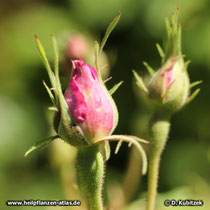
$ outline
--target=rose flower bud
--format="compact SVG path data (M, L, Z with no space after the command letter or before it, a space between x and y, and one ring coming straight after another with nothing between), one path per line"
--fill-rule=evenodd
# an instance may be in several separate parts
M168 108L171 110L175 111L184 104L189 94L190 81L187 73L183 59L179 56L175 57L172 57L169 59L167 61L153 76L149 82L148 88L149 92L149 97L158 101L162 103Z
M137 84L140 88L146 95L150 99L152 99L155 108L160 109L166 110L166 112L172 113L177 111L194 99L198 93L199 93L200 89L195 90L190 96L191 88L201 83L203 81L197 81L190 84L190 80L188 75L187 68L189 61L184 62L184 56L181 50L181 27L178 23L179 7L174 15L173 15L171 23L168 18L166 18L167 38L165 42L165 50L163 50L159 44L156 45L159 53L162 59L162 64L160 68L156 71L145 62L144 63L148 71L151 76L150 80L145 85L142 78L134 71L133 72L137 82Z
M114 101L111 95L119 88L123 81L116 84L109 90L105 87L105 81L103 81L101 73L102 68L99 67L98 59L102 51L108 37L110 33L116 25L120 17L120 13L112 22L108 28L109 29L102 40L101 45L95 42L95 63L96 69L85 63L82 59L73 61L72 63L73 69L68 86L63 95L62 87L59 76L59 58L57 41L53 35L51 36L54 50L54 72L52 69L43 46L37 36L35 36L36 44L47 71L51 85L50 88L43 80L43 83L48 93L53 105L50 110L55 111L54 120L53 119L56 135L40 140L25 153L25 156L36 149L41 148L58 138L61 139L71 145L78 148L77 166L79 165L79 159L83 161L85 165L82 162L82 168L86 167L85 170L81 170L77 167L77 173L90 182L91 187L93 182L86 178L86 174L88 170L93 174L88 165L83 157L88 157L92 155L88 160L90 162L94 161L97 165L96 169L97 177L99 174L102 182L104 175L103 163L109 159L110 155L109 141L118 141L117 150L118 152L122 142L126 142L135 146L142 156L142 160L143 164L142 169L142 174L146 174L147 168L147 157L145 152L140 143L149 143L145 140L135 136L125 135L112 135L113 132L118 122L118 112ZM102 187L94 173L93 177L99 185L99 189L93 188L93 194L98 193ZM99 162L99 160L103 168L98 168ZM85 186L84 190L89 192L89 189Z
M97 71L91 66L87 64L82 60L74 60L73 63L73 72L69 82L69 85L65 92L64 96L69 108L70 112L75 124L79 126L84 136L90 143L94 143L94 141L109 135L112 133L116 126L118 119L117 109L115 104L113 100L104 86L100 81Z

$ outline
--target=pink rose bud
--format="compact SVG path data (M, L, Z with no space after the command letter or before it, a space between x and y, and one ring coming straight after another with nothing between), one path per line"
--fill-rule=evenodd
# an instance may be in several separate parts
M117 116L115 114L116 107L112 100L111 96L109 94L104 85L99 82L98 74L96 70L91 66L85 63L82 59L73 61L73 73L71 78L69 82L69 85L65 92L64 96L69 108L71 114L74 121L81 129L85 138L92 143L96 140L104 137L111 134L116 126L115 124Z
M178 56L176 57L172 57L166 61L166 63L154 74L149 83L149 95L151 98L156 100L164 104L170 109L174 111L176 110L183 105L187 98L189 94L189 88L190 84L188 75L185 66L184 62L182 57Z

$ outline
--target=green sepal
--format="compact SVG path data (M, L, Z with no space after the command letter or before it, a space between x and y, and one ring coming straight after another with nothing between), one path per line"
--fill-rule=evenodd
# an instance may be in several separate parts
M108 38L112 31L116 26L120 19L121 13L119 13L110 24L107 29L105 34L101 42L99 50L99 54L102 52L103 48L105 45Z
M50 137L43 139L42 139L37 142L28 150L27 151L24 156L26 157L27 155L33 151L38 149L43 148L53 141L54 140L58 138L61 138L57 135L55 136Z
M96 69L100 77L101 77L99 66L99 60L98 62L99 58L99 44L96 40L95 43L95 63Z
M99 56L102 51L105 44L110 34L117 24L120 18L121 14L118 14L110 24L107 29L105 34L100 45L99 44L96 40L95 45L95 63L96 69L98 73L98 78L99 82L106 93L112 105L114 112L114 122L111 132L110 130L110 135L113 132L116 127L118 123L118 117L119 119L117 107L110 93L107 89L102 78L99 65Z
M96 141L95 142L96 145L102 143L100 142L109 141L122 141L126 142L131 143L137 148L141 155L143 164L142 170L142 174L145 175L147 171L147 164L148 166L147 156L143 148L140 143L143 143L148 144L149 142L143 139L139 138L135 136L121 135L112 135L100 139Z
M190 84L190 88L192 88L202 83L204 81L201 80L199 81L197 81Z
M166 17L165 21L167 33L167 36L170 37L172 32L172 30L170 22L168 17Z
M171 24L168 18L166 18L166 23L167 35L166 48L165 52L165 56L163 60L163 63L169 58L172 56L179 56L182 54L181 51L181 27L179 24L178 26L179 8L177 8L176 13L172 15L171 22Z
M52 111L58 112L59 111L56 107L52 106L53 107L48 107L49 110Z
M120 82L113 86L109 91L109 92L111 95L115 93L116 91L121 85L124 81L120 81Z
M108 78L103 81L104 83L104 84L111 80L113 78L111 77Z
M58 82L60 85L59 77L59 59L58 46L57 41L54 35L51 35L52 43L53 43L54 57L55 61L54 59L54 67L55 75L57 80L57 84Z
M100 73L100 69L98 72L98 78L99 82L101 85L101 86L105 92L111 103L113 108L114 114L114 122L111 132L110 130L110 135L113 132L116 127L118 123L119 116L118 112L117 107L114 100L113 99L109 91L105 85L104 81L103 81ZM98 53L96 53L96 66L98 65L97 62L98 58L97 60ZM99 50L97 50L98 48L96 44L96 46L96 52ZM121 84L118 83L117 86L118 84L120 86Z
M185 106L191 102L192 102L193 99L197 96L200 91L200 89L201 88L197 89L188 97L186 101L181 108L184 106Z
M155 72L155 71L148 63L144 61L143 64L146 68L148 72L150 75L151 76L153 76Z
M189 60L185 62L185 69L187 69L189 64L191 63L191 60Z
M73 125L73 121L70 113L69 108L66 102L63 94L61 85L59 77L59 64L58 47L57 42L54 36L52 35L51 35L53 46L55 60L54 63L54 73L51 68L45 52L44 48L41 43L37 36L35 36L36 44L43 61L47 70L50 80L53 89L55 93L55 98L53 95L51 91L48 86L44 83L44 85L55 107L51 108L50 109L54 111L58 111L60 114L59 125L57 131L60 137L68 143L73 146L79 147L82 146L88 146L89 144L86 140L82 134L82 133L78 126L71 126Z
M157 43L156 42L156 47L158 51L160 56L162 59L162 65L164 62L165 54L163 50L159 44Z
M60 110L61 114L61 118L63 122L64 126L69 127L71 126L68 126L72 124L72 120L67 103L66 102L63 94L61 85L59 77L59 64L58 49L57 42L54 36L52 34L51 36L53 45L55 61L54 64L55 75L57 86L57 94L59 105Z
M165 95L160 96L162 97L162 101L164 104L165 100L169 94L172 87L175 81L176 80L172 81L168 88L164 94Z
M49 78L52 86L55 93L56 96L57 90L56 79L54 74L49 63L48 59L46 55L46 53L42 44L36 35L34 36L35 38L36 45L37 47L39 52L45 66L48 73Z
M123 142L124 141L120 140L119 141L117 144L116 149L115 147L115 152L113 153L117 154L118 153L121 146Z
M56 102L53 94L52 93L50 89L45 82L44 80L43 83L43 84L46 89L51 100L54 106L56 107Z
M62 139L68 143L72 146L79 147L84 147L91 146L91 143L87 141L83 135L81 130L79 126L73 126L71 123L69 126L65 126L62 119L60 121L58 129L58 133L62 138Z
M136 83L142 91L146 94L148 94L148 90L146 86L143 81L143 79L139 76L135 70L132 70L135 78L136 79Z
M111 152L110 145L108 141L106 141L102 142L99 146L99 150L100 149L102 156L103 154L104 161L108 161L109 157L110 159Z

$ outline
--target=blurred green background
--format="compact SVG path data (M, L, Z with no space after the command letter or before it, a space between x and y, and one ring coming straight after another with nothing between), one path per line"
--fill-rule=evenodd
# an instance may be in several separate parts
M197 98L183 110L173 116L170 137L162 157L160 169L158 205L160 209L164 209L163 200L168 199L201 199L205 202L203 207L194 207L201 209L209 209L210 181L210 116L209 112L210 104L209 92L210 88L210 6L209 0L149 0L108 0L104 1L94 0L18 0L0 0L0 162L0 209L6 209L5 201L26 199L57 200L66 198L64 185L71 190L72 185L63 184L63 178L72 168L62 171L62 160L55 166L56 158L62 151L57 150L51 146L43 150L34 152L29 157L24 158L25 151L38 139L49 136L51 132L52 111L46 109L51 103L42 84L42 79L48 81L47 75L37 51L33 37L36 33L44 45L50 58L52 54L50 35L54 34L58 40L61 53L61 74L64 75L68 38L73 34L81 34L88 39L88 50L87 57L93 56L94 39L100 40L110 22L120 11L122 15L120 22L111 35L104 50L108 58L112 80L106 83L109 88L121 80L125 82L114 95L120 115L119 123L115 133L120 134L135 134L143 138L150 114L150 109L138 92L138 88L134 83L131 69L135 68L142 75L147 73L141 62L148 61L156 70L160 65L160 59L155 46L156 42L162 43L165 32L164 18L176 10L176 6L180 6L181 12L180 19L182 30L183 53L192 61L189 67L189 74L192 81L203 80L201 91ZM126 201L122 194L127 189L122 187L129 162L130 150L127 145L123 145L117 156L113 153L107 164L106 184L109 196L105 196L105 204L109 199L110 195L113 195L111 204L114 210L122 208L131 210L144 209L146 188L146 177L142 178L140 184L129 199L127 204L120 204ZM137 170L139 162L135 160L132 179L141 180ZM44 210L54 207L35 207ZM69 199L79 199L70 195L69 195ZM30 210L34 207L24 207ZM113 151L116 144L112 144ZM72 209L79 209L79 207L72 207ZM9 207L15 209L22 207ZM71 164L68 160L66 165Z

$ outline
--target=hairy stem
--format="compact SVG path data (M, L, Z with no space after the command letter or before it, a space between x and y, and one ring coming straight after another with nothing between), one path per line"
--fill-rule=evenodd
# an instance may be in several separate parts
M148 182L147 203L147 210L154 210L155 208L157 192L158 184L159 167L160 163L160 158L168 137L170 126L170 115L171 114L159 112L161 113L156 113L151 120L150 131L150 135L149 156L149 163Z
M102 192L102 188L104 176L104 162L103 157L100 151L98 146L94 146L96 147L89 147L79 148L77 158L76 168L77 172L77 177L79 186L85 197L86 198L89 210L103 210Z

